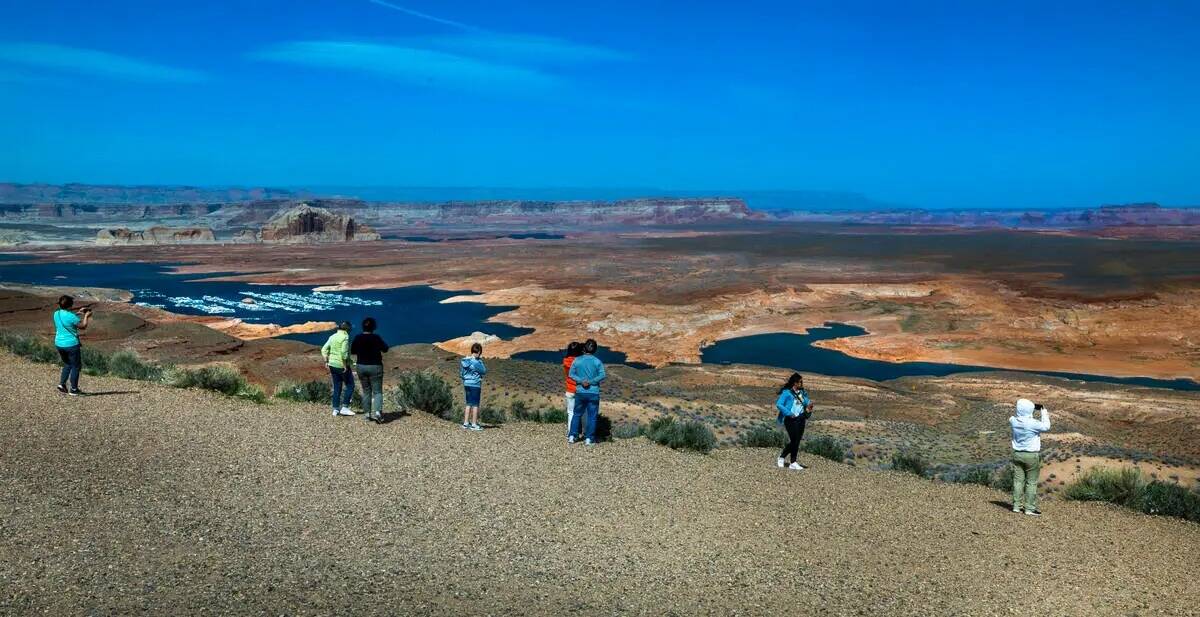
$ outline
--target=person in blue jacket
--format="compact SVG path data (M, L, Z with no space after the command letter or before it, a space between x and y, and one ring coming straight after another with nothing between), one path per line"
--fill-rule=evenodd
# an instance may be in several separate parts
M799 471L805 468L797 462L798 450L802 439L807 419L811 414L813 405L804 386L803 377L798 373L793 373L781 389L776 404L778 413L777 422L785 427L789 440L777 460L777 467ZM787 461L789 457L791 461L790 466Z
M479 411L481 399L482 380L487 370L481 358L483 348L480 343L474 343L471 347L469 356L460 359L460 375L463 381L465 396L465 405L463 429L478 431L484 430L479 423Z
M593 339L588 339L583 346L583 354L572 362L567 376L576 383L575 410L571 420L568 443L574 443L578 440L580 425L586 414L585 444L589 446L595 445L595 433L600 401L600 385L606 378L606 372L603 363L594 355L598 348L597 342Z

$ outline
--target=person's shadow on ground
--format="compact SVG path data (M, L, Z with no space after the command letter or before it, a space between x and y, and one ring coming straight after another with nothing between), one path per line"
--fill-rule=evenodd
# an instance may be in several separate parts
M106 396L117 395L139 394L141 392L130 390L126 391L120 390L115 390L111 391L90 391L83 394L83 396L88 397Z
M402 410L398 411L392 412L385 412L381 414L381 419L380 424L386 424L410 415L408 411Z
M988 502L994 505L1007 511L1011 511L1011 503L1006 501L996 500L992 500Z

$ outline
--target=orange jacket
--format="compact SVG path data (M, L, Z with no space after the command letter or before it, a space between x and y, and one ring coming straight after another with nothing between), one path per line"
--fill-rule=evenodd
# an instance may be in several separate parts
M569 374L570 368L576 357L568 356L563 358L563 366L567 393L576 393L576 382L570 378Z

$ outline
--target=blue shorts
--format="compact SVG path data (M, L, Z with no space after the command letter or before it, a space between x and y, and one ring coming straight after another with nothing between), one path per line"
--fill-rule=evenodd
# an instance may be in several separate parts
M471 407L477 407L480 405L481 397L481 387L479 386L471 387L473 386L464 386L465 394L466 406Z

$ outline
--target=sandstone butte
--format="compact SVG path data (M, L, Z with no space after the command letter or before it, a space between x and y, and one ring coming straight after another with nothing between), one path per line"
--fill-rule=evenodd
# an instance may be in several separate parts
M260 232L261 241L268 243L312 243L380 240L380 235L368 226L356 222L352 217L302 203L295 207L276 214L270 218Z

